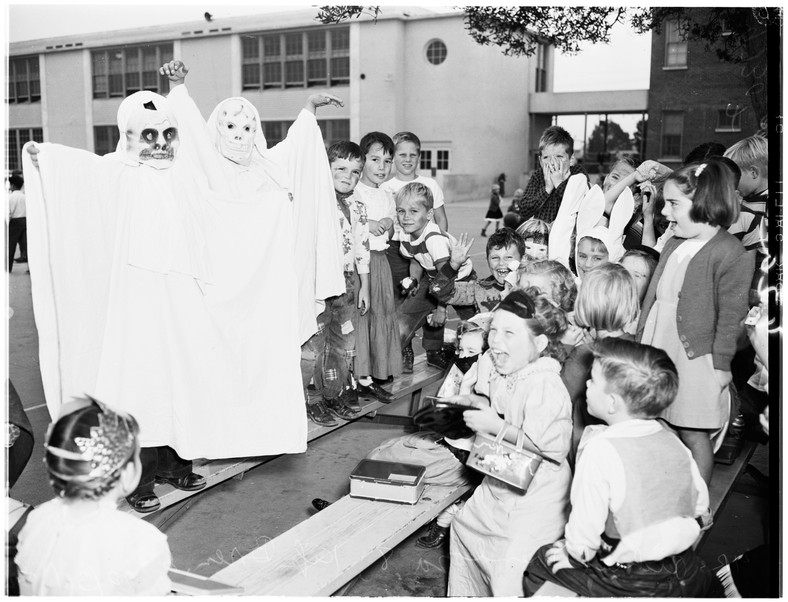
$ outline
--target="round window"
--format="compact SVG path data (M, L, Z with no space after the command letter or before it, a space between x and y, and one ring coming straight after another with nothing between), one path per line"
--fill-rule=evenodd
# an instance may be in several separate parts
M429 62L434 65L439 65L445 61L447 53L447 46L440 40L433 40L428 45L426 51L426 57Z

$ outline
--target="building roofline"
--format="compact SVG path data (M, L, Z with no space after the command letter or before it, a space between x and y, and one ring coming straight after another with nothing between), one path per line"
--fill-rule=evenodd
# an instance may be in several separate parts
M59 52L80 49L121 46L131 44L161 42L230 35L243 33L325 26L316 20L317 7L290 9L277 12L229 17L211 21L195 21L62 36L9 43L9 56ZM377 20L420 20L461 16L462 11L437 12L421 7L393 7L383 6ZM341 25L357 22L372 22L372 17L364 15L351 19Z

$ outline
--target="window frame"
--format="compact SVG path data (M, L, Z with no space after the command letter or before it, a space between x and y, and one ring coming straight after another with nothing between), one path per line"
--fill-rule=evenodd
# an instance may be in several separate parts
M350 77L349 26L323 29L312 28L275 32L242 34L242 91L263 91L271 89L326 87L349 85ZM315 44L318 35L323 35L323 44ZM298 45L301 52L295 52Z
M158 73L159 66L173 59L173 42L133 45L102 48L91 51L91 82L93 99L123 98L139 90L148 90L161 94L166 94L169 88L168 78ZM137 65L136 70L130 70L129 62ZM136 86L133 82L133 76L137 76Z
M39 55L8 58L8 71L6 75L6 100L8 104L30 104L41 101L41 84ZM25 86L26 92L20 96L19 91L21 85Z
M428 63L434 66L438 66L442 64L446 61L448 54L448 49L446 43L441 39L436 38L429 41L426 45L424 55ZM436 55L435 49L439 43L441 49Z
M741 132L742 122L742 111L738 105L736 105L736 110L732 114L730 110L731 106L730 104L723 108L717 109L717 122L715 128L715 132L724 133L732 133ZM724 117L727 119L720 119Z
M685 122L685 111L663 111L662 118L660 140L660 160L670 161L681 160L683 156L682 151ZM666 124L669 117L681 117L681 130L678 134L666 132ZM666 136L678 136L677 151L674 155L666 151L671 149L666 149Z
M665 44L663 62L663 70L684 70L688 68L688 60L689 52L687 38L680 20L673 19L666 22L665 29ZM683 62L678 62L678 60L671 60L671 57L680 57L682 52L676 52L683 48Z
M115 151L120 138L120 133L117 124L111 125L93 125L93 133L94 153L100 155L104 155ZM104 141L99 141L99 136L105 136L107 141L105 145Z

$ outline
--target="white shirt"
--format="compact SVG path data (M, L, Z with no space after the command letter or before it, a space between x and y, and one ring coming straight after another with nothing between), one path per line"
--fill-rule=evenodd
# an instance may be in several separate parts
M368 220L374 220L379 221L385 218L390 218L397 225L396 209L394 201L394 195L389 189L378 188L374 188L363 183L359 182L354 190L354 194L366 207ZM371 251L384 251L388 248L389 234L388 231L381 235L373 235L370 231L369 240L369 247Z

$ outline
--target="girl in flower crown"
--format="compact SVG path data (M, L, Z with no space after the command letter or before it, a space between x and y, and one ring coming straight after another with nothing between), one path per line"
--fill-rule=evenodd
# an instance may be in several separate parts
M115 412L100 402L91 398L78 400L64 407L64 413L50 428L47 436L45 459L50 482L57 496L31 512L20 534L16 561L21 595L85 596L90 595L167 595L170 591L169 571L171 558L166 536L148 523L118 509L117 502L136 488L141 472L137 422L132 416Z
M729 399L728 386L731 381L731 363L748 309L748 293L754 268L754 259L726 228L737 219L739 209L732 172L722 161L711 159L704 163L689 165L671 173L664 184L663 193L665 203L662 213L670 221L674 235L666 244L644 299L637 332L640 342L664 349L676 365L679 376L679 389L674 403L660 416L676 429L680 438L690 450L705 481L709 484L714 466L712 435L721 433L728 420Z

